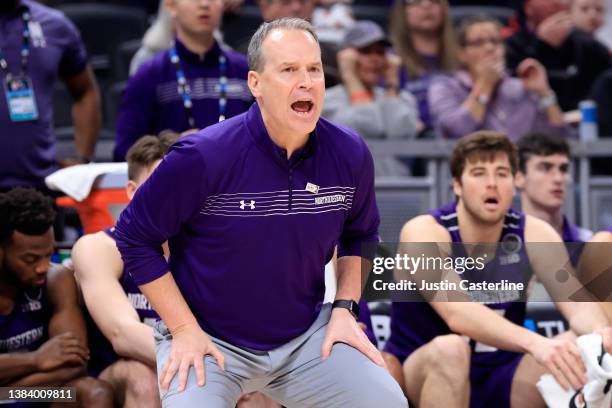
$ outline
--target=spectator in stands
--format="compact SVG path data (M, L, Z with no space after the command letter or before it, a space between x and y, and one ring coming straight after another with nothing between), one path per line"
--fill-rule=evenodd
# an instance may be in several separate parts
M90 332L92 356L89 368L92 375L111 384L115 393L115 402L117 406L132 407L144 406L155 407L160 405L157 383L155 352L152 327L159 318L126 270L114 240L114 227L110 229L82 237L75 245L72 252L76 278L82 291L85 303L92 319ZM170 147L179 136L175 133L168 132L159 136L145 136L137 141L127 153L128 171L128 183L125 190L130 201L138 188L156 168ZM163 248L167 255L167 245Z
M603 0L572 0L570 9L572 22L576 28L588 34L593 35L603 25L604 19L604 4Z
M401 58L403 66L401 73L401 87L414 95L417 99L421 122L428 128L432 127L427 98L427 93L433 77L438 73L452 70L455 66L454 35L447 0L397 0L391 12L390 31L391 41L395 49Z
M294 17L309 20L312 16L316 4L316 0L257 0L257 3L260 9L263 20L267 22L278 19L288 17Z
M480 131L465 137L457 143L450 160L454 192L458 201L407 222L401 231L400 243L433 243L432 256L440 256L439 243L455 244L452 254L477 252L476 246L464 250L463 243L494 244L502 242L518 243L512 261L491 251L485 267L464 271L461 275L453 270L446 272L433 269L421 272L421 277L442 273L441 280L457 284L459 280L475 283L508 281L522 284L522 289L491 292L475 290L459 293L472 301L433 301L455 295L456 291L420 291L421 301L392 303L391 336L385 346L387 365L416 406L450 407L540 407L545 405L536 387L541 375L550 372L564 389L579 389L586 381L586 373L578 348L569 335L562 339L549 339L523 327L527 286L534 274L549 288L558 283L554 271L567 263L568 255L562 245L550 245L545 252L538 246L528 246L529 242L561 243L561 239L546 222L511 209L514 192L514 174L517 168L516 150L508 138L496 132ZM606 352L612 351L612 328L602 309L595 303L561 301L556 304L576 335L594 332L603 335ZM419 244L418 255L411 251L412 246L404 246L406 256L420 256L427 248ZM396 277L403 280L407 275L400 274Z
M0 127L2 135L0 139L0 190L5 191L15 186L35 187L44 190L44 178L58 168L55 155L55 137L53 129L53 108L52 99L54 86L59 76L66 85L73 99L73 116L75 131L76 156L58 164L63 166L90 161L92 157L100 124L100 98L93 72L88 64L85 49L75 26L61 13L31 0L1 0L0 5L1 46L0 59L0 78L4 95L0 96Z
M459 138L477 130L493 130L506 133L513 141L528 132L536 130L557 133L564 131L563 117L555 96L549 85L544 67L534 59L527 59L521 63L517 69L520 79L509 77L505 71L503 42L498 21L485 16L476 16L465 19L461 24L457 34L459 45L457 55L462 68L451 76L438 76L430 88L429 99L432 118L437 135L446 138Z
M247 62L244 56L220 46L213 34L220 21L222 9L222 0L212 0L204 2L195 2L188 0L167 0L165 4L168 12L172 16L176 31L175 45L171 50L163 52L142 65L136 74L129 79L124 95L117 123L117 140L113 158L118 161L124 160L127 149L144 134L157 134L165 129L181 132L191 129L200 129L245 111L251 105L252 97L246 84Z
M512 36L507 41L507 49L506 58L508 67L518 73L520 64L527 58L536 58L546 68L552 89L556 92L562 110L567 111L576 109L580 101L586 98L593 83L600 73L612 66L612 61L608 49L589 35L575 28L565 0L525 0L524 11L526 18L526 27Z
M341 44L342 49L338 54L338 64L343 83L327 89L322 116L352 128L365 139L407 139L415 137L422 126L419 120L415 99L409 92L399 89L399 73L400 61L398 56L387 51L389 43L383 31L376 23L369 21L359 21L346 34ZM390 157L392 162L386 159L375 161L378 175L406 173L406 167ZM387 164L384 169L380 164Z
M32 189L16 188L0 195L0 328L0 383L4 386L58 386L75 387L78 406L87 407L112 407L112 391L108 385L98 380L85 376L89 354L85 324L78 304L77 287L71 272L63 267L49 262L54 249L53 221L55 216L50 199Z
M521 208L524 213L546 221L553 227L565 242L586 242L591 238L592 232L572 224L562 212L567 191L571 180L570 165L571 154L569 144L561 137L554 135L542 133L530 133L521 138L517 143L518 151L519 166L516 178L516 185L521 193Z

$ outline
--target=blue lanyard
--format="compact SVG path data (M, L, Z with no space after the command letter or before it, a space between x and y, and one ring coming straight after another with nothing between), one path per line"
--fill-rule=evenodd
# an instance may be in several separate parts
M21 53L21 76L25 75L27 70L27 64L30 51L30 47L29 43L30 35L29 27L30 15L28 11L24 10L22 14L23 24L24 22L22 37L23 35L23 39ZM0 67L3 71L8 79L9 79L13 76L8 68L8 63L1 49L0 50Z
M175 46L174 45L170 51L170 58L175 69L178 86L178 92L182 99L184 107L187 113L190 128L195 128L196 126L193 114L193 105L191 97L191 90L180 64L180 60ZM219 68L219 122L225 120L225 116L227 101L227 84L226 67L227 63L226 58L221 52L218 59Z

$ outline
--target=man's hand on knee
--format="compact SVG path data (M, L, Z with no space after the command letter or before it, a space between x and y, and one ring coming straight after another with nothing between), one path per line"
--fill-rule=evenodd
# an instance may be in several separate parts
M380 353L370 341L353 316L345 309L340 308L333 309L331 317L327 327L326 335L322 346L321 353L322 360L328 358L334 344L339 342L347 344L357 349L365 355L376 364L385 368L385 363Z
M197 325L188 325L172 333L171 351L168 359L164 365L160 377L160 387L163 393L167 393L172 380L178 372L178 382L177 391L182 392L185 388L187 381L190 366L194 366L198 385L202 387L205 383L204 356L209 355L215 358L220 368L224 371L224 358L222 354L214 344L208 335Z

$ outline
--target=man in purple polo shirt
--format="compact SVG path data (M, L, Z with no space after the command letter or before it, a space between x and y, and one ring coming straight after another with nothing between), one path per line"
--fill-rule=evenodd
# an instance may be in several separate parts
M223 7L223 0L196 1L186 0L165 0L165 7L173 19L176 35L174 47L159 54L143 64L129 80L124 95L116 127L117 135L114 156L115 161L123 161L129 148L140 138L147 134L157 134L168 129L178 132L203 128L246 111L253 101L246 82L248 68L246 59L243 55L221 46L212 35L219 25Z
M73 111L77 157L65 161L60 165L67 165L89 160L93 153L100 124L100 98L92 71L87 62L86 53L76 28L63 14L31 0L1 0L0 5L0 75L2 94L0 101L0 190L7 190L16 186L44 188L44 178L57 169L52 100L54 84L59 76L65 83L74 100Z
M372 157L363 141L354 132L319 118L324 98L324 77L317 38L310 23L299 19L283 19L263 24L254 35L249 46L249 86L257 102L246 113L181 139L139 190L116 224L116 241L127 269L163 320L156 330L158 372L163 406L233 407L241 394L259 390L287 407L408 407L405 397L384 368L381 356L355 321L361 290L360 271L362 243L377 243L379 219L374 193ZM321 306L325 292L324 268L338 244L338 282L335 303ZM161 254L161 243L168 239L171 256L167 264Z
M591 238L592 232L572 224L562 212L566 194L571 179L570 168L570 146L561 136L543 133L532 133L524 136L517 142L519 163L519 168L516 179L517 188L521 191L521 206L523 212L541 219L549 223L553 227L566 243L579 243L587 241Z

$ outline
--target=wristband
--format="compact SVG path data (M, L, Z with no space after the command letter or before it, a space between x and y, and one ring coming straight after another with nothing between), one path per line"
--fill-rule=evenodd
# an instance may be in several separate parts
M541 97L539 101L538 106L540 110L545 110L552 106L556 105L558 103L556 95L553 91L547 95L543 97Z
M366 91L361 91L363 92L357 92L353 93L350 95L350 99L352 103L368 101L372 100L370 93Z

